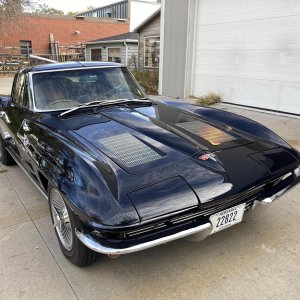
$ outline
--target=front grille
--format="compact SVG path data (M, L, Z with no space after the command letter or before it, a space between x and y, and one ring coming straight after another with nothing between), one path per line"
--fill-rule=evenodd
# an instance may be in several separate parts
M228 133L217 128L211 125L210 125L198 120L193 120L195 121L190 121L181 123L177 123L176 125L198 136L203 138L213 145L217 146L225 142L236 140L236 138Z
M177 223L203 216L203 217L207 217L214 214L226 209L242 203L246 202L246 208L248 203L252 203L257 197L258 193L261 191L262 187L258 187L245 195L244 196L233 199L221 204L205 209L198 211L198 212L182 216L177 217L172 219L172 223Z
M160 159L162 156L154 150L135 137L130 134L126 133L101 139L98 141L103 145L109 150L128 167L134 167Z
M265 184L262 185L257 187L258 188L253 189L246 194L241 197L236 198L231 200L229 200L225 203L220 204L209 208L200 210L196 212L175 217L172 217L165 221L160 223L155 224L142 227L131 231L126 233L127 237L133 237L138 236L149 233L153 233L170 226L194 220L200 220L202 217L204 221L208 221L210 215L217 213L221 211L239 204L246 203L245 210L248 210L253 203L258 197L259 194L262 190Z

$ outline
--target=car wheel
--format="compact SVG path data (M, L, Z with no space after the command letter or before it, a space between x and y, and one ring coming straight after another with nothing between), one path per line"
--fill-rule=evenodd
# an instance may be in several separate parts
M56 188L50 186L48 189L48 194L51 216L55 231L62 251L66 258L67 258L74 264L81 267L89 265L97 261L100 255L83 245L75 233L75 228L74 215L67 205L60 193Z
M6 149L5 146L4 142L1 136L0 137L0 161L5 165L14 165L15 163L14 159L11 156Z

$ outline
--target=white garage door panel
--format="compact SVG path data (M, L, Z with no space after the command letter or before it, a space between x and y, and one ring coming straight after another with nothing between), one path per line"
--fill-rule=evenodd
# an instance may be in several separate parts
M212 24L219 23L234 22L249 19L259 19L277 17L286 16L291 14L295 15L300 13L300 7L295 4L295 0L262 0L258 1L248 0L200 0L199 3L199 24Z
M193 66L191 95L200 96L209 92L218 92L223 95L224 101L244 105L300 114L300 0L253 0L249 1L243 0L197 0L197 12L196 31Z
M279 18L262 20L257 20L241 22L202 26L198 24L196 32L197 32L196 47L197 49L206 50L222 50L245 49L249 50L254 49L300 49L300 16L296 16ZM198 17L198 22L200 21L200 17Z
M197 51L195 55L201 59L196 60L195 68L198 74L214 75L228 77L244 77L254 79L273 80L295 82L300 82L300 50L284 50L280 51L274 50L257 50L253 51Z
M300 84L298 83L284 83L281 91L280 104L280 110L297 114L300 114Z
M300 83L292 83L277 81L270 81L235 78L220 77L203 75L198 75L195 77L200 93L194 96L198 96L212 92L216 92L221 94L223 101L238 104L256 107L260 107L273 110L279 110L285 112L289 112L297 114L300 114L300 105L299 107L300 97L299 93L300 89ZM298 106L294 104L298 102Z

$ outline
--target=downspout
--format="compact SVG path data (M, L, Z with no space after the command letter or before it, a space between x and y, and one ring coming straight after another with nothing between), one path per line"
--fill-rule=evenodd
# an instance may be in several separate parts
M126 62L125 65L127 68L128 62L128 46L126 42L124 42L124 46L126 47L125 54L125 58Z

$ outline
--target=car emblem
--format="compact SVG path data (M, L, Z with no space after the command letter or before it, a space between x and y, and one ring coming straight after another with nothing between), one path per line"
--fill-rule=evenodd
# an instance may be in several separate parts
M206 154L201 154L203 155L199 156L199 159L203 161L207 161L207 160L211 159L215 161L216 161L215 155L211 153L204 153Z
M210 159L210 158L209 154L204 154L200 156L199 159L203 161L205 161L209 159Z

